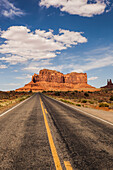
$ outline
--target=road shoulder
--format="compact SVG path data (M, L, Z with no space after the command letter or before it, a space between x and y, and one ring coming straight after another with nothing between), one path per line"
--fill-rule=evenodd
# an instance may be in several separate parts
M47 96L57 101L69 106L80 111L81 112L85 114L88 113L88 115L94 116L98 118L102 119L111 123L112 125L113 123L113 112L106 111L90 108L80 107L78 106L77 108L77 106L66 103L63 102L58 100L58 99L53 98L49 96Z

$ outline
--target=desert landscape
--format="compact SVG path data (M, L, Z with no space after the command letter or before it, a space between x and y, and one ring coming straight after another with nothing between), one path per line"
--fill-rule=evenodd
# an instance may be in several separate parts
M113 113L113 90L111 89L112 90L102 89L104 90L95 91L91 92L93 91L79 91L81 90L77 91L78 90L72 91L54 91L56 92L52 91L43 91L44 94L50 96L66 103L68 103L76 106L81 107L91 108L104 110L108 111L112 111Z
M113 0L26 0L0 0L0 170L113 170L113 80Z
M1 113L14 106L24 100L30 97L32 94L31 92L18 92L12 91L6 92L0 91L0 113Z
M39 71L39 74L34 73L31 82L27 84L23 87L15 90L15 91L4 92L0 92L0 111L4 111L3 110L13 106L14 105L25 99L38 92L41 92L46 95L57 99L63 102L77 106L83 108L91 108L100 110L113 111L113 87L112 80L107 80L107 85L97 89L87 83L87 74L85 73L78 73L74 72L66 74L61 73L55 70L44 69Z
M42 92L44 90L49 91L47 90L60 91L69 91L78 90L91 91L95 91L99 90L92 86L87 83L87 74L85 73L81 73L73 72L66 74L64 74L55 70L44 69L39 71L39 74L37 74L35 73L32 77L32 78L31 82L27 84L23 87L15 90L15 91L20 92L24 91L29 92L27 91L38 92Z

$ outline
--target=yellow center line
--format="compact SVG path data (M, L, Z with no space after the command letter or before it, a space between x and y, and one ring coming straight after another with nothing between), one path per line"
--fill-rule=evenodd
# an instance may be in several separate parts
M40 97L40 101L43 114L44 118L44 120L46 128L49 141L51 150L53 157L54 162L55 164L56 170L62 170L62 169L59 157L58 156L56 148L54 144L54 143L50 129L48 124L44 110L42 103L42 101Z
M46 115L48 113L46 109L45 108Z
M66 168L66 170L73 170L73 167L72 169L71 165L69 161L64 161L64 164Z

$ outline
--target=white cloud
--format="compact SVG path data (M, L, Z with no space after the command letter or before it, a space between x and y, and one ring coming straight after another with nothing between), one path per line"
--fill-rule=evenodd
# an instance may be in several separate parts
M15 7L13 3L12 3L7 0L1 0L0 4L1 10L1 15L2 15L8 18L13 18L15 16L21 16L26 14L19 8Z
M5 40L3 44L1 45L0 46L0 53L4 54L8 54L6 56L1 58L0 60L2 60L11 64L24 63L28 61L29 60L36 61L36 60L53 58L62 50L66 49L69 47L73 47L71 46L76 45L79 43L83 43L87 42L87 38L83 37L81 32L76 32L67 30L59 29L59 34L55 35L53 34L53 30L49 30L48 32L44 30L35 30L35 32L31 32L31 30L26 27L22 26L11 26L13 27L9 27L6 31L1 31L1 38L3 38Z
M70 13L68 14L77 15L88 17L92 17L94 15L98 15L103 13L109 5L109 1L107 0L95 0L94 2L91 0L41 0L39 5L42 6L46 6L48 8L51 6L58 8L60 8L60 11L65 12L63 11Z
M18 70L14 70L13 72L18 72Z
M22 74L24 75L20 77L16 77L16 79L27 79L32 78L32 75L28 74Z
M53 70L62 71L64 66L63 65L59 65L57 66L38 66L40 67L32 66L33 67L29 66L27 67L23 69L23 70L33 73L38 73L40 70L45 69Z
M105 56L107 57L95 58L97 57L93 58L89 58L87 59L87 63L81 65L77 64L73 65L72 68L76 68L72 70L74 71L79 70L82 72L88 71L89 70L96 69L104 67L109 66L111 65L112 67L113 61L113 56Z
M13 18L15 16L21 16L26 14L20 9L15 7L13 3L12 3L7 0L1 0L0 6L2 7L1 14L4 16L9 18Z
M62 61L60 65L53 65L50 60L43 60L35 63L33 62L24 68L22 69L25 71L31 72L32 73L36 72L37 73L42 69L47 68L45 69L50 69L59 71L63 72L67 72L68 69L70 73L71 72L76 72L81 73L86 72L90 70L97 69L104 67L111 66L113 65L113 56L100 57L100 59L99 56L92 58L88 58L83 60L82 64L77 64L73 63L69 64L70 63L63 63L62 65ZM89 80L93 80L99 78L97 77L90 77ZM87 61L85 64L84 61Z
M97 77L92 77L88 78L88 80L95 80L99 78Z
M27 61L27 59L20 56L14 55L13 55L9 57L4 57L0 58L0 60L5 61L13 65L17 64L18 63L23 63Z
M17 86L21 84L19 83L8 83L6 84L2 84L0 85L9 86Z
M64 66L63 65L59 65L53 66L53 64L52 64L50 59L45 59L47 60L41 60L38 62L34 62L30 63L27 67L23 68L23 71L25 71L33 73L35 73L33 72L37 73L42 69L48 69L53 70L62 71L62 70Z
M4 69L8 67L5 65L0 65L0 69Z

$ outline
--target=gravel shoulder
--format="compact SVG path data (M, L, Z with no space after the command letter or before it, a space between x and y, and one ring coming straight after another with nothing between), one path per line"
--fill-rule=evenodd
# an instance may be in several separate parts
M108 121L112 123L113 123L113 112L100 110L96 109L81 107L73 106L76 108L86 112L93 115Z
M107 111L96 109L91 108L81 107L66 103L66 104L76 108L82 111L84 111L90 114L105 120L110 122L113 123L113 112L111 111ZM60 98L53 98L54 99L59 100L57 101L63 102L58 99ZM48 95L51 99L53 97L51 96Z

